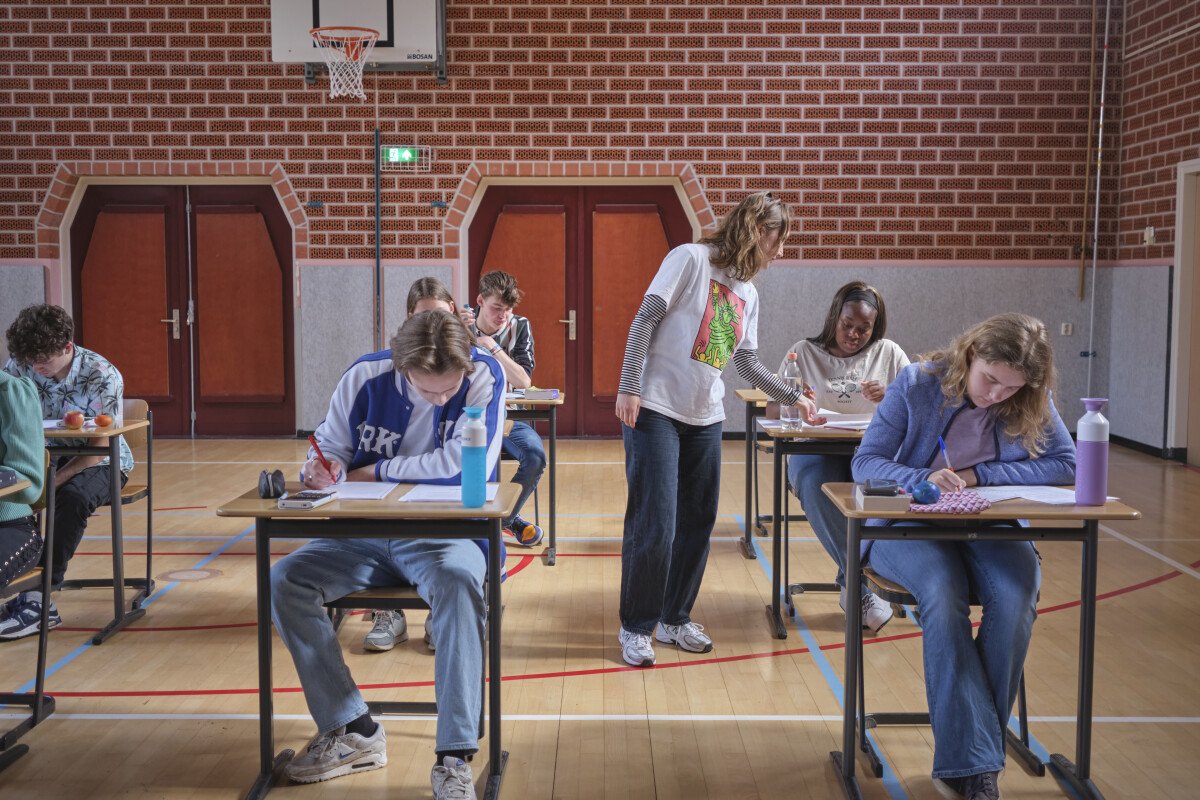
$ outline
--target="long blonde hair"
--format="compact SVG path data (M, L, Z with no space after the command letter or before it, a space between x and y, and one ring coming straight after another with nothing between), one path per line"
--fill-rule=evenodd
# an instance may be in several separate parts
M708 245L715 251L710 261L714 266L725 270L731 278L743 281L752 280L756 274L766 267L773 254L762 253L759 240L763 231L779 231L779 242L783 242L790 233L790 214L788 206L768 192L749 195L725 216L716 231L701 239L700 243Z
M922 355L920 361L932 362L929 371L941 374L941 387L948 405L956 406L962 403L966 393L969 369L974 357L989 363L1000 363L1020 372L1027 382L1010 397L991 408L1010 439L1017 440L1035 457L1043 450L1048 437L1047 427L1051 417L1051 394L1057 378L1050 341L1044 324L1038 319L1024 314L1006 313L989 318L958 336L948 348Z

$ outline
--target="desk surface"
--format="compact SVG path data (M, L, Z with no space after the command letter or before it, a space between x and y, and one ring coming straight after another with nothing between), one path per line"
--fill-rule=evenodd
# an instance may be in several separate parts
M865 430L816 427L806 427L798 429L785 430L779 427L770 427L764 426L764 420L758 420L757 424L761 430L774 440L814 439L831 440L845 440L860 441L863 437ZM776 423L775 419L766 422Z
M46 439L74 439L103 438L118 434L126 434L132 431L148 427L148 420L130 420L119 424L115 423L104 428L94 427L87 427L79 429L59 428L44 429L44 435Z
M0 488L0 498L15 494L28 488L32 485L30 481L24 480L20 480L6 487Z
M398 499L412 489L413 484L398 484L398 488L382 500L335 500L312 510L292 509L278 509L275 500L259 498L257 489L253 489L221 506L216 512L218 516L232 517L321 519L328 518L371 519L441 519L448 520L505 518L510 515L520 492L520 485L510 482L499 483L495 499L478 508L464 508L458 503L426 502L402 502ZM298 484L287 484L289 495L304 488Z
M506 398L506 407L523 407L544 408L563 405L565 399L562 392L560 392L558 398L547 399Z
M860 510L856 508L853 496L854 483L826 483L821 487L824 493L845 517L859 519L904 519L918 521L956 521L966 523L975 519L987 521L1021 519L1057 521L1110 520L1135 520L1141 517L1140 512L1118 501L1109 501L1103 506L1054 505L1018 499L1002 501L979 513L969 515L924 513L905 511Z
M764 404L768 402L770 398L766 393L758 389L750 388L742 388L735 391L736 396L743 401Z

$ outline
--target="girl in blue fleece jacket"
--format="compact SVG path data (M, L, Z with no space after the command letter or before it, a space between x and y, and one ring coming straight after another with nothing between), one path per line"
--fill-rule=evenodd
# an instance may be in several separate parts
M947 492L978 485L1069 484L1074 480L1075 449L1050 397L1055 379L1052 350L1042 321L1020 314L1003 314L984 321L959 336L948 349L933 353L903 370L890 386L852 462L853 479L892 478L909 490L926 478ZM924 631L923 648L927 695L935 741L933 776L943 796L985 800L999 797L998 777L1005 764L1005 727L1013 704L1032 631L1040 583L1039 557L1031 542L971 541L880 541L863 543L863 560L879 574L906 587L917 599ZM983 616L978 636L973 637L967 597L973 592L983 604ZM938 436L944 437L951 470L939 449Z

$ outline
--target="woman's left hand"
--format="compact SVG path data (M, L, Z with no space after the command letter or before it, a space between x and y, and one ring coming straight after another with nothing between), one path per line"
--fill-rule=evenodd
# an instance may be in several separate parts
M887 388L879 381L871 380L866 380L861 382L862 393L865 398L872 402L877 404L881 402L884 397Z

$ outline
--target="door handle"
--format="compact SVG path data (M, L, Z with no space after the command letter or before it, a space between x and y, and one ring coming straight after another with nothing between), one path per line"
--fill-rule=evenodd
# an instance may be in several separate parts
M172 317L165 319L161 319L160 322L165 323L171 323L172 327L172 338L176 340L180 339L180 312L178 308L172 310Z
M564 323L568 325L568 340L575 341L577 337L576 334L576 310L572 309L568 311L568 318L559 320L560 323Z

